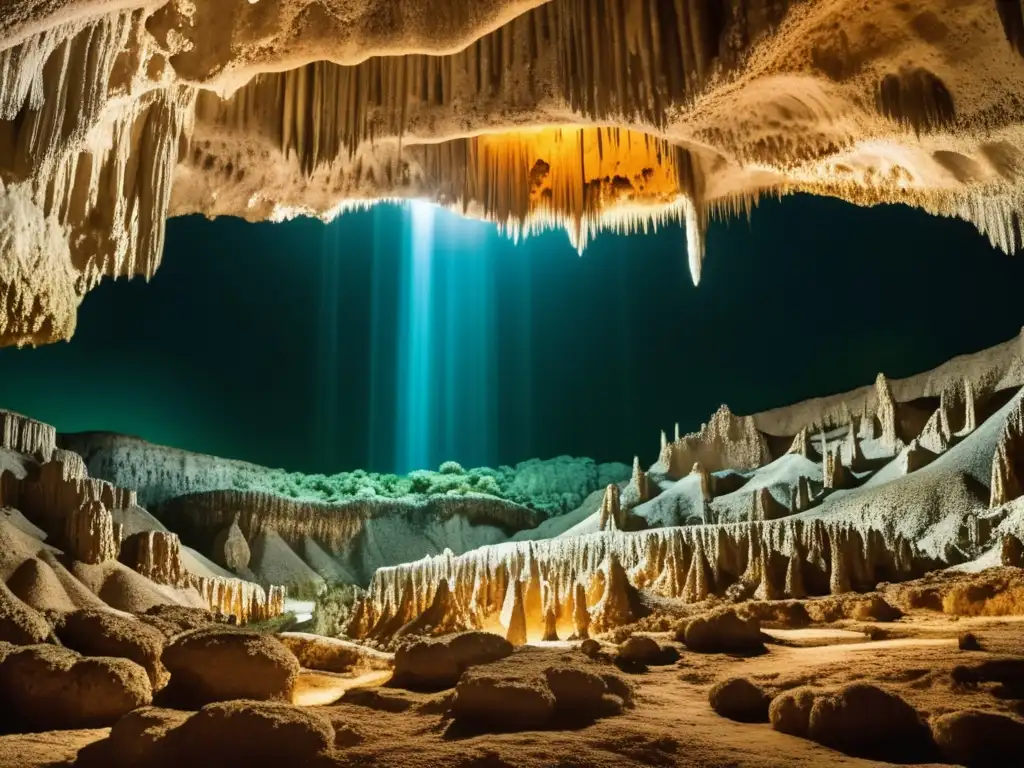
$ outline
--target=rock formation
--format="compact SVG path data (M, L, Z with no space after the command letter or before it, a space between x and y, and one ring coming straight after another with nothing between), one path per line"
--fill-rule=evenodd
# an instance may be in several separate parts
M841 454L839 450L833 451L826 451L824 455L824 466L823 470L824 484L825 488L834 490L848 488L853 485L854 479L848 468L843 464Z
M726 469L752 469L767 463L771 458L766 441L756 428L752 418L734 416L724 404L697 433L690 434L663 446L658 463L659 468L671 477L682 477L698 462L710 472Z
M615 485L608 485L603 496L599 513L599 530L625 530L625 511L621 508L619 488Z
M43 461L48 461L56 449L56 430L51 426L10 411L0 410L0 447L37 458Z
M1022 478L1024 478L1024 401L1019 398L1009 414L998 443L996 452L992 464L990 493L990 507L997 507L1022 496Z
M276 221L302 213L324 217L383 198L420 198L501 223L513 236L563 226L580 249L601 227L630 231L674 219L686 225L690 274L699 281L709 220L748 212L762 196L801 192L834 196L861 204L900 202L968 220L1006 252L1022 245L1017 212L1020 109L1012 99L1020 88L1018 13L1011 2L987 3L960 14L944 7L915 14L903 4L814 7L782 0L766 4L697 0L603 0L597 12L587 0L434 3L375 0L356 6L289 0L270 13L259 3L121 3L69 10L62 4L32 4L0 21L0 136L0 343L40 344L71 336L80 298L106 276L151 276L159 264L166 216L197 213Z
M449 585L455 604L464 607L474 627L506 634L519 583L532 577L548 594L559 637L582 636L611 627L628 611L636 611L631 590L648 590L654 594L696 602L711 594L723 594L732 584L747 583L751 591L763 587L780 599L795 594L823 594L873 586L877 581L905 579L926 567L926 560L916 558L908 541L874 529L867 537L847 524L788 518L761 522L655 529L631 534L614 531L572 538L487 546L457 557L450 553L377 571L347 630L352 637L388 638L402 625L429 609L442 579ZM546 632L545 610L539 601L535 608L523 597L527 636L539 638Z
M180 543L177 535L161 531L142 531L129 537L122 543L120 557L124 563L156 583L177 587L187 586L188 575L181 558ZM219 606L211 606L211 609L224 613L231 613L220 610Z
M63 541L67 552L73 559L90 564L96 564L117 559L121 545L120 525L114 523L112 515L101 501L87 501L77 508L72 508L66 515Z

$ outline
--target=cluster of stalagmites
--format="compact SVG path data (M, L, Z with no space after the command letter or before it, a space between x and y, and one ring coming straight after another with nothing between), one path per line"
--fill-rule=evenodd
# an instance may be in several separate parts
M700 432L680 437L677 433L675 441L669 442L662 434L662 446L657 465L658 469L671 477L684 477L698 461L709 473L725 469L754 469L769 462L771 458L766 440L756 427L752 416L734 416L724 404L712 417L710 421L702 426Z
M484 547L458 557L450 553L376 571L367 594L354 613L347 631L351 636L390 639L408 625L497 631L513 641L583 637L634 621L644 614L640 591L693 603L727 591L768 600L873 588L879 581L898 581L919 573L930 564L916 555L908 539L817 520L769 519L757 522L659 529L630 534L613 531L573 538Z
M49 454L51 458L26 478L19 480L9 472L0 472L0 504L16 507L46 532L49 539L59 545L73 560L88 564L99 564L118 560L155 582L178 588L195 588L214 612L235 616L241 622L270 618L284 612L284 588L277 586L264 587L243 580L194 575L186 569L182 560L179 538L176 534L158 530L142 531L125 538L114 513L135 506L135 493L87 476L84 463L77 453L54 448ZM13 427L17 415L2 413L6 417L4 447L43 448L53 443L52 428L27 420L19 427Z

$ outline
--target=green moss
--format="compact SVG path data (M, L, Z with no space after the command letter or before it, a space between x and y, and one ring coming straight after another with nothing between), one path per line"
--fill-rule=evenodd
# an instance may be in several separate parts
M497 468L481 467L466 470L456 461L443 462L438 471L418 470L403 476L376 473L359 470L331 475L291 473L282 470L250 471L241 472L232 479L231 486L238 489L272 493L292 498L336 503L365 498L393 499L481 494L511 501L550 515L562 514L578 507L586 496L610 483L628 479L631 468L624 464L598 464L590 459L564 456L548 460L530 460L511 467L504 465Z

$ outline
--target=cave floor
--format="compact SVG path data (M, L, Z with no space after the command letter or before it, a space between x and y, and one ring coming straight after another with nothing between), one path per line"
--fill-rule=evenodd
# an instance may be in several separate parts
M717 681L738 675L749 678L772 693L804 684L826 690L858 681L877 683L899 694L925 718L969 708L1022 716L1024 702L989 683L966 687L954 684L950 672L959 665L973 666L990 659L1024 656L1024 624L1013 618L961 619L909 616L893 623L861 624L778 633L765 654L748 657L691 653L682 648L677 664L650 667L629 677L637 686L634 708L578 729L473 734L460 731L445 714L453 692L425 694L378 686L349 702L344 699L318 708L331 719L337 734L335 749L317 763L326 766L548 766L864 766L884 763L850 757L806 740L776 732L768 724L742 724L718 716L708 704L708 689ZM107 735L108 729L0 736L0 768L70 765L78 748ZM296 703L327 701L342 687L352 688L354 680L316 674L305 675ZM967 630L975 635L983 650L959 650L957 636ZM378 677L358 679L359 687L372 686L382 679ZM861 633L876 639L853 642L854 633Z

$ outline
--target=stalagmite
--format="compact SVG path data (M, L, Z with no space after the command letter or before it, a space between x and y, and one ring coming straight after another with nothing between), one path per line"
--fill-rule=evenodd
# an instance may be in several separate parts
M990 507L999 507L1023 495L1022 481L1024 477L1024 397L1018 394L1014 405L1010 410L998 442L996 452L992 462L991 474Z
M787 508L775 500L767 487L762 487L756 491L751 495L752 501L752 508L750 518L751 522L757 521L774 520L787 516L790 512Z
M918 470L928 465L937 458L936 454L923 446L918 438L914 438L908 445L901 454L899 458L900 466L903 474L909 474Z
M808 428L803 426L799 431L794 438L792 444L787 453L792 454L797 454L809 459L813 459L815 455L811 446Z
M577 639L581 640L589 638L590 616L588 609L587 611L586 590L582 583L577 582L574 587L572 594L573 600L573 609L572 613L574 628L574 634Z
M892 395L887 379L883 373L879 373L876 379L875 387L877 404L876 409L876 417L881 427L880 441L894 456L904 445L899 436L899 427L898 406Z
M270 586L267 590L255 583L237 579L197 576L188 572L187 579L188 586L196 590L212 611L235 616L239 623L259 621L277 616L284 612L285 596L285 588L278 586Z
M546 585L544 599L544 629L542 640L549 642L558 641L557 620L557 608L554 591L551 587Z
M213 550L213 557L217 563L236 573L245 571L248 567L251 556L251 551L247 541L238 524L239 515L236 515L230 526L220 533L214 541Z
M823 471L824 487L827 489L837 490L852 487L854 479L848 469L843 465L840 451L838 449L834 451L827 451L825 454Z
M858 440L856 420L850 420L844 447L846 459L846 466L855 471L863 471L865 462L863 453Z
M620 496L618 486L611 484L606 487L599 514L599 530L624 530L624 514L620 504Z
M522 584L518 581L513 581L509 585L504 607L502 611L501 624L506 627L506 639L514 646L520 646L526 644L528 638L526 614L524 608L522 593Z
M617 555L610 551L600 571L604 587L603 593L590 610L593 631L600 633L631 622L638 618L634 609L633 588Z
M809 481L806 476L801 475L792 491L791 508L791 513L795 514L809 509L811 505Z
M695 462L690 470L691 474L696 475L699 479L699 484L703 500L706 502L713 500L714 496L714 476L710 474L700 462Z
M644 503L651 498L650 480L646 472L641 469L639 458L635 456L630 484L632 491L631 495L634 501L634 506Z

